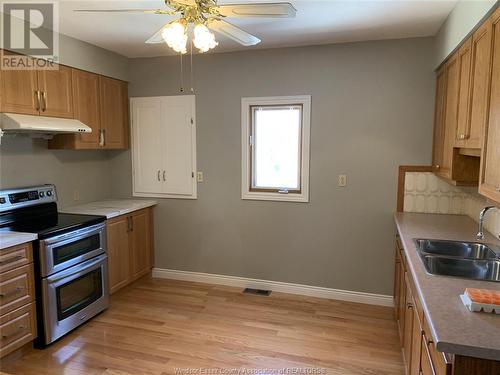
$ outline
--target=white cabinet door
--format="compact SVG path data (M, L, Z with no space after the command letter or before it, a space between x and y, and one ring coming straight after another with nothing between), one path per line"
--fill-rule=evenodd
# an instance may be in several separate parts
M161 130L161 98L131 98L131 105L133 156L133 173L134 193L143 194L154 194L162 191L162 175L161 140L160 134Z
M174 96L172 97L163 98L162 103L163 127L162 131L165 147L163 147L163 163L166 174L166 179L163 190L164 193L177 195L192 196L195 191L196 183L194 176L195 170L194 162L195 154L192 146L195 135L194 114L195 101L194 96Z
M196 137L195 114L195 96L171 96L165 97L131 98L132 121L132 146L134 177L134 196L195 199L197 196L197 185L195 176L196 168Z

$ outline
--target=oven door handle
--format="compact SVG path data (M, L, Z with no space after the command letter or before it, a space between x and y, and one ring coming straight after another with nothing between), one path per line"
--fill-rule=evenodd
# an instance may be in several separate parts
M76 240L82 239L104 231L105 225L104 223L98 223L100 224L93 225L89 227L80 229L76 231L67 233L57 236L39 241L46 246L53 246L70 241L70 242Z
M78 275L84 273L107 258L105 255L101 255L76 265L65 271L61 271L52 276L48 277L47 280L49 283L53 283L62 279L64 279L74 275Z

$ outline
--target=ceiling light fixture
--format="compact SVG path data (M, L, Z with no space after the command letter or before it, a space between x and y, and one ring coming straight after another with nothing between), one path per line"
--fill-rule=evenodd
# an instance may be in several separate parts
M188 53L186 48L188 39L186 23L179 20L168 24L162 31L162 36L167 45L175 51L182 54Z
M196 48L198 48L201 53L207 52L211 49L215 48L219 43L215 40L215 35L202 23L198 23L195 27L193 32L194 36L193 43Z

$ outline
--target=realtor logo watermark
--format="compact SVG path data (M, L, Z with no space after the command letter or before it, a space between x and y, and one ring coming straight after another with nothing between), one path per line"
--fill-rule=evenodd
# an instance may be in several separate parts
M0 66L3 70L34 70L47 69L51 70L59 68L57 64L59 52L59 26L58 5L57 1L1 1L1 15L2 19L1 36L2 50Z

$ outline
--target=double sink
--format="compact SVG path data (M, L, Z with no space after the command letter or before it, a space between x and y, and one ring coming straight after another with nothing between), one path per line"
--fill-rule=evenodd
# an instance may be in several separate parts
M415 239L414 241L421 259L428 273L438 275L451 276L488 281L500 282L500 247L481 243L427 239Z

